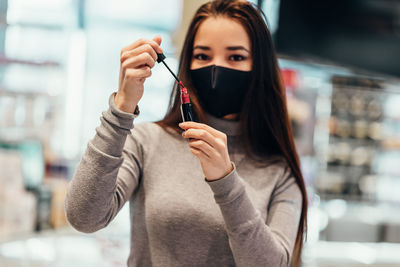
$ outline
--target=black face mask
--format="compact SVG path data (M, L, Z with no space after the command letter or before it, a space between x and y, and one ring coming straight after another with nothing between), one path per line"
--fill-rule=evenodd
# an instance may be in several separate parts
M191 70L191 76L193 84L197 90L202 106L206 112L216 117L222 117L228 114L237 113L241 113L244 98L248 89L248 82L250 81L251 71L242 71L213 65L202 68Z

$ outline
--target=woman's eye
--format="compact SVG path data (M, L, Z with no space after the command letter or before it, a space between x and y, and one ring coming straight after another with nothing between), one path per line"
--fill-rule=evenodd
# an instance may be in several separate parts
M229 60L237 61L241 61L245 59L245 57L241 55L231 55L229 58Z
M206 55L204 54L196 54L198 55L194 55L194 58L198 60L206 60L210 58Z

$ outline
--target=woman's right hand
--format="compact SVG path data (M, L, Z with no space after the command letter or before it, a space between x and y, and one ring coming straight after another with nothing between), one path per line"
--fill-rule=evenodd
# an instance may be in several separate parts
M124 112L133 113L139 101L143 95L144 87L144 81L151 76L151 68L153 68L157 59L157 53L162 53L162 50L160 46L162 40L160 36L155 36L153 40L141 39L122 49L120 58L121 64L120 68L119 85L118 91L114 99L116 107Z

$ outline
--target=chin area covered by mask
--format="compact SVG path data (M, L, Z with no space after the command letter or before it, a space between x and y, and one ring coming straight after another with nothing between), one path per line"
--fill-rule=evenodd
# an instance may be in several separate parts
M193 84L196 89L202 105L206 112L216 117L220 118L226 115L241 112L245 96L248 89L249 83L251 76L251 71L244 71L213 65L205 67L191 70L191 76Z

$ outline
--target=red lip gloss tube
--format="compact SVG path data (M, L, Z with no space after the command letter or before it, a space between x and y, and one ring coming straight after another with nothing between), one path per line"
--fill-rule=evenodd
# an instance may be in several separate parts
M194 121L192 107L187 89L183 86L182 82L179 81L180 90L181 94L181 110L182 120L185 121Z

